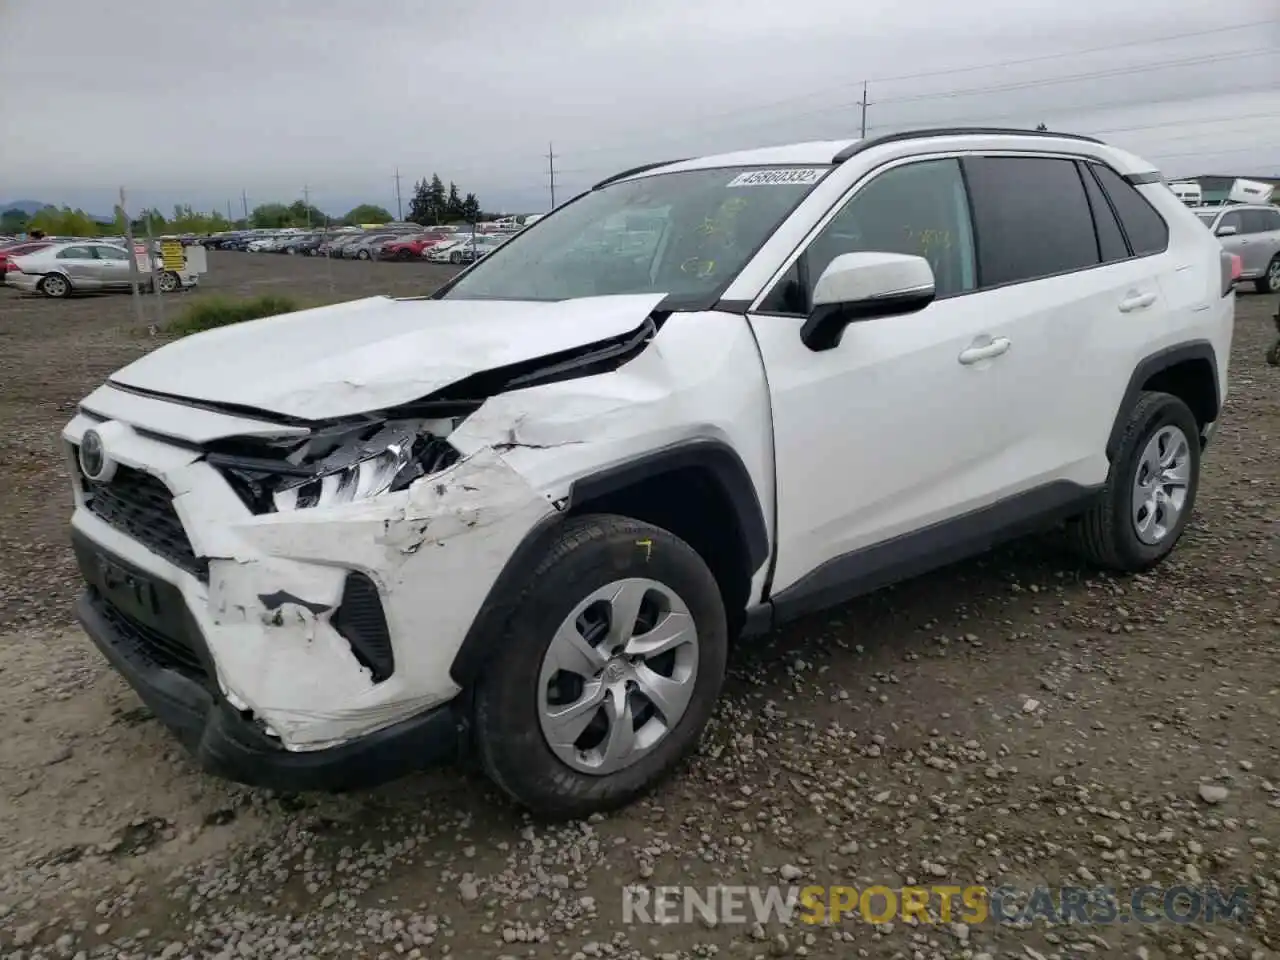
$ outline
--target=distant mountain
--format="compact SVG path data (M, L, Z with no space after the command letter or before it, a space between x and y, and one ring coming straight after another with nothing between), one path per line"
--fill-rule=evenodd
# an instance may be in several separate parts
M0 214L16 209L30 216L42 209L50 204L39 201L29 200L18 200L10 202L0 202Z
M27 200L18 200L10 202L0 202L0 215L11 210L18 210L30 217L45 207L58 205L41 201ZM91 218L99 223L108 224L114 223L114 217L109 217L98 215L90 214Z

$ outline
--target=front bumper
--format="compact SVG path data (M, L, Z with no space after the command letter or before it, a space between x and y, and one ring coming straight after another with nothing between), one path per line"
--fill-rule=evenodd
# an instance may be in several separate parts
M111 664L192 755L201 769L236 782L289 791L341 791L384 783L427 765L457 757L463 727L451 705L445 705L341 745L311 752L288 752L200 679L209 668L209 652L189 611L184 607L181 591L153 578L121 557L105 552L82 534L73 534L77 562L88 585L76 603L76 615L88 635ZM154 594L157 613L148 617L137 604L122 599L121 588L110 586L104 570L109 568L127 573L125 597L139 588Z
M88 586L104 594L93 555L114 558L163 602L164 622L152 622L156 610L145 605L130 614L158 643L186 637L195 659L171 665L196 669L208 693L244 715L287 752L325 752L411 720L453 699L461 689L451 675L453 660L506 560L536 523L555 509L492 451L481 451L399 493L337 507L255 516L199 450L200 442L264 429L264 424L133 396L104 386L84 402L95 414L80 413L64 430L77 499L72 524ZM120 469L106 485L86 485L75 464L74 449L90 426L98 431ZM170 444L157 435L187 436L187 447ZM118 606L137 599L127 592L111 600Z

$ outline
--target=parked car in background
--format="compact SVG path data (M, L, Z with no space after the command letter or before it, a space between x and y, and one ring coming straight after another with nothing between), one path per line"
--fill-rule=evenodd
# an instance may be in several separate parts
M321 244L326 238L325 234L317 233L306 234L286 239L281 246L279 252L291 255L307 255L314 256Z
M428 262L437 263L462 263L460 249L465 242L467 238L456 238L447 240L434 245L427 250L424 257ZM454 254L458 254L456 260L450 260Z
M1235 204L1226 206L1204 206L1194 208L1194 212L1218 237L1224 249L1239 256L1241 261L1240 280L1252 282L1259 293L1280 293L1280 209L1270 204Z
M40 240L36 241L18 241L0 248L0 276L4 272L9 258L34 253L51 245L55 241L47 240Z
M463 242L455 251L459 259L455 260L451 254L451 262L458 263L469 263L483 258L503 245L512 235L500 235L477 236Z
M368 234L359 240L342 248L341 254L344 259L350 259L367 260L376 259L383 243L398 238L399 234L394 232Z
M132 257L125 247L91 241L74 241L55 244L30 254L13 257L7 264L4 276L5 284L26 292L38 292L53 298L63 298L75 293L130 288L133 281L131 266ZM185 286L195 285L199 280L197 275L164 270L163 259L156 255L155 264L161 292L173 292Z
M380 255L382 259L410 260L422 258L430 248L453 239L453 234L443 231L432 231L426 233L399 238L384 242Z
M340 257L342 248L363 238L363 234L344 234L337 236L331 237L319 246L317 253L322 256Z

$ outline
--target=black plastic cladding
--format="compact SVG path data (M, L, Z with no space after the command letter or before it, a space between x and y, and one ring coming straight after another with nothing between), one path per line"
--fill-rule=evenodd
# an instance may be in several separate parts
M665 166L683 162L689 158L678 159L649 163L625 170L593 185L592 190L598 189L622 179Z
M954 128L930 128L893 133L855 142L835 154L831 162L837 165L864 151L886 144L924 138L948 136L1023 136L1074 140L1102 144L1100 140L1084 135L1012 128L984 127L958 127Z

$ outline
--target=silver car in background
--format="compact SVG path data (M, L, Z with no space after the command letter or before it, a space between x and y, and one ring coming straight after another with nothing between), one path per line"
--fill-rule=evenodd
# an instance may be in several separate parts
M1241 281L1251 281L1259 293L1280 293L1280 208L1267 204L1232 204L1224 206L1205 206L1193 208L1193 212L1214 232L1227 252L1238 255L1241 260Z
M64 298L73 293L131 289L130 255L124 247L93 241L59 242L32 254L12 258L4 277L5 284L27 293L38 292L52 298ZM196 281L194 275L183 276L171 271L164 271L161 259L156 256L155 263L161 291L171 292ZM149 285L149 279L144 275L141 280Z

